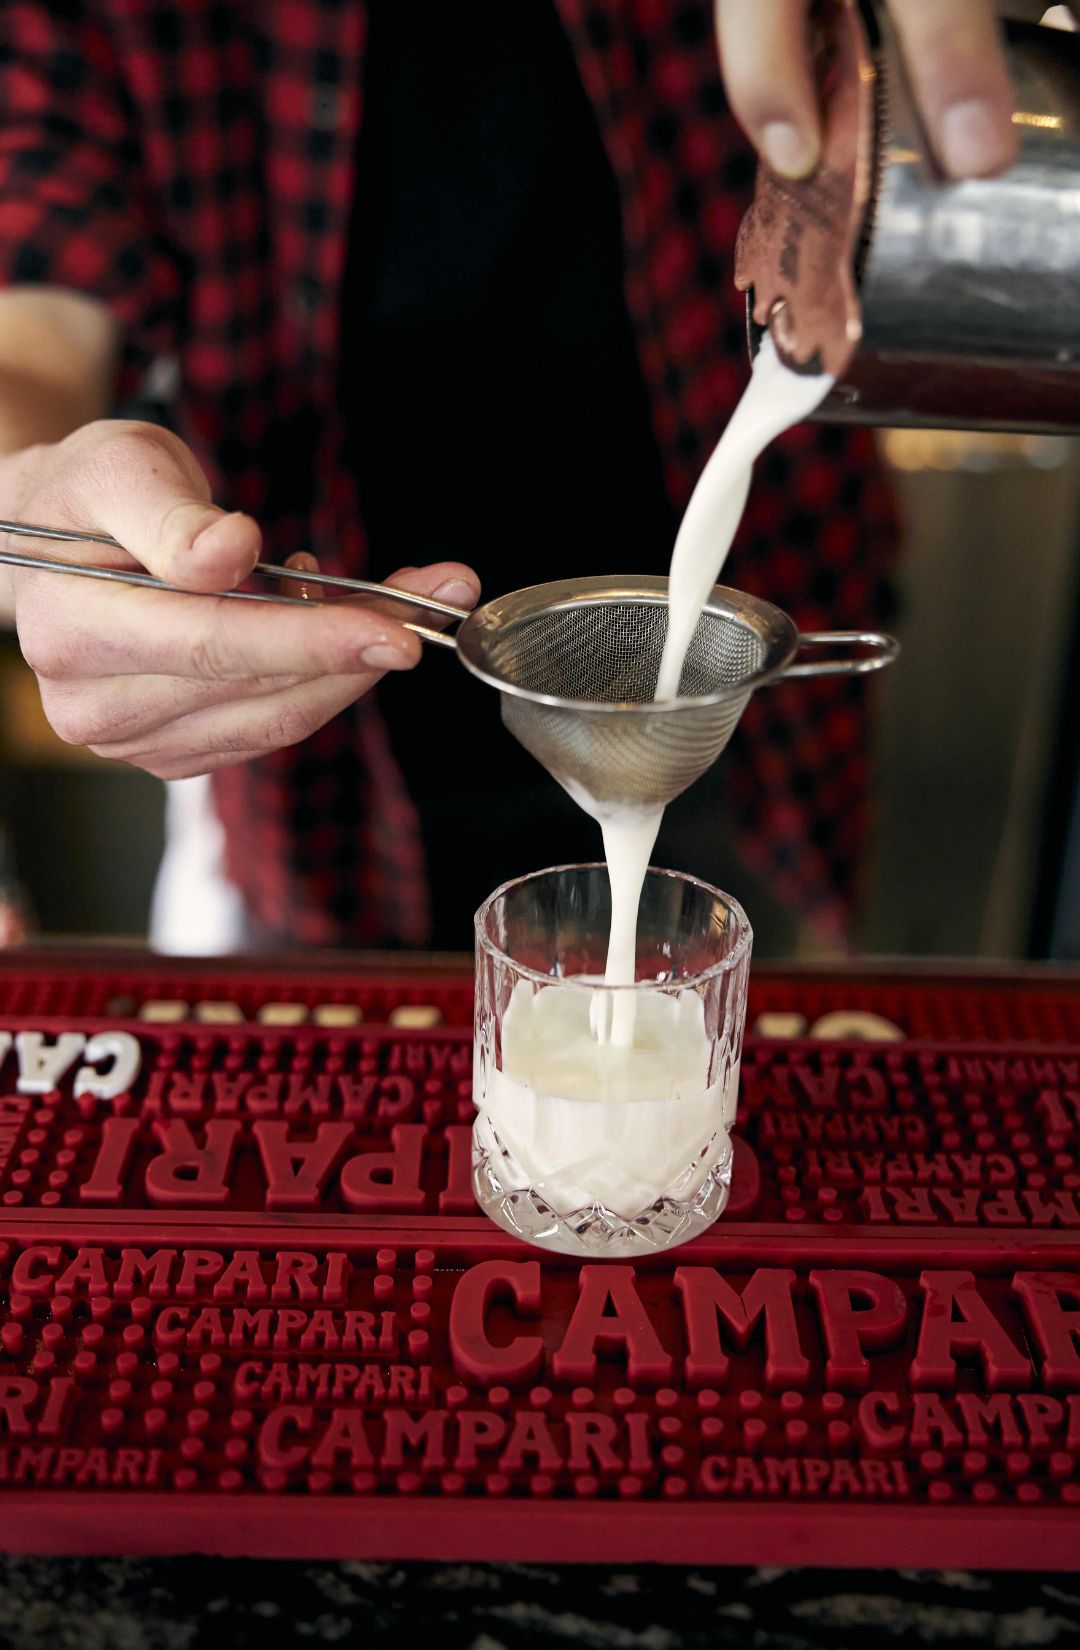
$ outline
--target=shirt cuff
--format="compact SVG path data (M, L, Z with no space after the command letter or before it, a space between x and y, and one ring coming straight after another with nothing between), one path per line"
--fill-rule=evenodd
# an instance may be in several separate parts
M119 324L121 335L120 396L131 395L150 362L158 355L175 352L182 287L177 261L124 201L120 189L98 182L90 192L54 174L37 180L31 193L23 186L14 191L5 189L0 178L0 285L49 285L74 290L105 304Z

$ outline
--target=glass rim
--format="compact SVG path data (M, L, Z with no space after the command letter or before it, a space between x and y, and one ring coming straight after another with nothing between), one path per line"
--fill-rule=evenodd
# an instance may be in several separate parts
M694 974L669 982L645 981L609 986L602 981L588 981L544 973L518 961L500 947L485 931L484 922L495 902L510 892L540 878L576 871L607 871L607 863L602 861L574 862L547 867L508 880L495 889L483 902L474 915L474 931L477 944L491 959L509 964L522 977L543 985L555 983L574 989L590 991L601 989L612 992L674 991L693 988L735 969L743 959L752 942L752 928L744 909L734 896L689 873L649 866L645 878L664 878L699 889L723 903L735 918L738 932L732 950L725 958Z

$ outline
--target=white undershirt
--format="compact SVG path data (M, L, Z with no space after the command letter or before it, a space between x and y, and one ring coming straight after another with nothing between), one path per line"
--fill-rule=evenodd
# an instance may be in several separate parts
M209 775L165 782L165 847L152 895L149 931L150 944L156 951L178 955L222 955L244 950L247 934L243 904L236 888L228 881L224 868L225 831L214 809Z

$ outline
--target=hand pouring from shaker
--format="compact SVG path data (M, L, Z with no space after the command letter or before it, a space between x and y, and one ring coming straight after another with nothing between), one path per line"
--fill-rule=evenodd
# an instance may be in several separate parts
M1080 35L1017 23L1004 25L1021 149L1017 161L1003 177L951 180L941 172L918 114L887 8L873 0L824 0L813 8L814 60L822 100L823 156L808 180L783 179L761 164L754 201L741 226L736 252L736 283L746 293L751 354L768 328L784 361L797 370L829 371L837 382L815 416L826 420L916 426L1055 431L1080 429Z

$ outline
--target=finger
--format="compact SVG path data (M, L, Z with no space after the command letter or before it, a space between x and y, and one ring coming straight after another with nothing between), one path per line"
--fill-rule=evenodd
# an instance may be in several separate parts
M293 580L281 580L280 585L281 593L298 600L311 601L324 599L324 587L314 583L310 585L299 583ZM297 552L286 559L284 564L287 568L298 571L319 572L319 563L315 556L307 552Z
M253 699L296 689L323 676L321 672L314 676L252 678L241 685L233 681L203 681L177 676L128 675L89 681L79 679L39 682L42 707L51 726L65 743L83 747L148 740L163 729L198 710L238 701L240 697Z
M1047 0L995 0L995 8L999 15L1031 24L1036 24L1045 20L1052 26L1059 26L1049 13L1069 11L1067 6L1050 7Z
M325 677L261 697L244 699L190 713L147 736L98 742L89 747L98 755L136 765L162 778L190 777L253 758L301 742L369 690L380 678L376 671L352 675Z
M398 570L383 581L387 586L422 594L431 594L446 605L469 611L475 606L480 594L480 585L476 574L463 563L442 563L441 568L441 581L437 589L427 590L425 581L430 570L408 567ZM455 622L454 617L419 608L412 616L404 608L404 616L413 618L430 628L442 630ZM400 604L391 602L386 610L401 615L403 610Z
M68 744L87 747L143 741L197 710L244 699L256 699L298 688L325 677L321 668L305 676L276 674L245 679L241 685L232 679L201 680L177 675L125 675L97 677L90 681L80 677L40 680L42 706L53 729ZM451 605L472 606L479 591L474 575L459 564L447 564L451 574L443 586L443 599ZM406 568L391 576L398 588L418 588L416 568ZM286 564L306 571L316 558L299 551ZM440 628L453 621L438 614L424 615ZM288 589L297 588L291 580Z
M139 678L131 680L130 704L144 706L155 696L163 712L161 722L152 727L144 720L126 737L112 730L107 738L87 742L97 754L139 765L163 778L187 777L239 762L302 741L377 683L380 671L262 684L264 691L178 714L185 687L206 691L212 684ZM449 563L426 569L402 568L385 582L423 594L429 594L453 607L472 608L480 593L477 577L463 564ZM430 616L439 625L452 621L439 615ZM109 686L122 692L129 684L116 683Z
M23 654L39 677L52 681L150 675L177 676L199 681L243 683L268 677L306 677L411 668L420 658L421 642L392 618L357 602L292 603L272 606L221 597L183 595L80 581L76 599L57 587L55 575L41 575L20 602L19 631ZM476 577L456 563L441 563L408 574L409 588L455 605L470 605L478 592Z
M820 154L820 126L817 97L810 72L806 0L716 0L716 24L722 73L730 105L750 139L773 170L786 177L803 177L813 171Z
M956 178L994 176L1007 169L1016 157L1019 136L1012 121L1014 95L1005 61L1000 29L989 0L891 0L891 11L915 97L936 156L947 173Z
M261 535L255 520L239 512L227 513L212 503L206 477L192 452L170 432L149 424L113 419L86 426L56 448L57 479L53 486L63 510L60 522L111 535L153 575L194 591L230 589L249 574L260 553ZM87 556L108 565L108 552L81 546Z

